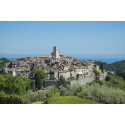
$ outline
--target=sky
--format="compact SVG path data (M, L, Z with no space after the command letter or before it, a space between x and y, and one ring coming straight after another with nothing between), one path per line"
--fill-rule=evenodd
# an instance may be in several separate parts
M9 21L5 22L0 22L0 54L23 54L50 55L53 50L53 46L58 46L60 53L64 55L101 55L99 56L108 55L125 55L125 22L97 22L87 21L88 22L81 21L83 22L77 21L61 21L53 21L47 22L39 21L34 22L28 21L29 22L24 21L18 22L19 21L14 22L14 21L10 22Z

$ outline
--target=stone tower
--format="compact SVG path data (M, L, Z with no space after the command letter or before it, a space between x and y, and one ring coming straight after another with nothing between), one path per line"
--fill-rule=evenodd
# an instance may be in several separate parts
M58 59L56 58L60 58L60 53L59 55L58 47L54 46L53 49L53 51L51 55L53 56L51 57Z

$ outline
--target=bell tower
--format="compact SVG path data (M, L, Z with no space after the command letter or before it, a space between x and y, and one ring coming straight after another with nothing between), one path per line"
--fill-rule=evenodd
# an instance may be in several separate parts
M59 47L55 46L53 47L53 51L51 55L53 56L51 57L58 59L56 58L60 58L60 54L59 53L58 48Z

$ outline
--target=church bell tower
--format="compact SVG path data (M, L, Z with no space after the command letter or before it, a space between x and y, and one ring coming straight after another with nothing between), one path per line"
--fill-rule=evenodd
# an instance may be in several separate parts
M53 47L53 51L51 55L52 55L52 57L57 59L60 58L60 54L59 53L58 48L59 47L55 46Z

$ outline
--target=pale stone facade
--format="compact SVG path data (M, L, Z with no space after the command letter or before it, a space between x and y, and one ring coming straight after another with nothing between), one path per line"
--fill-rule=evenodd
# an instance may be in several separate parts
M54 46L53 49L53 51L51 55L52 55L52 57L57 59L60 58L60 53L59 55L58 47Z

